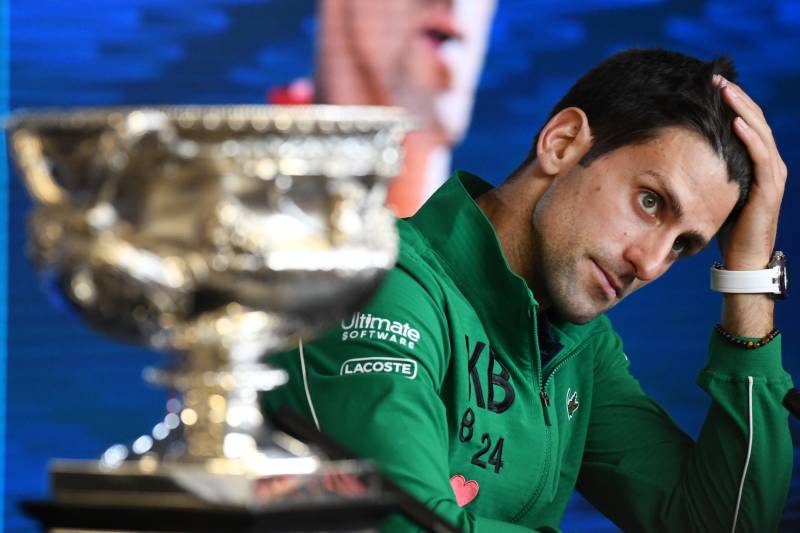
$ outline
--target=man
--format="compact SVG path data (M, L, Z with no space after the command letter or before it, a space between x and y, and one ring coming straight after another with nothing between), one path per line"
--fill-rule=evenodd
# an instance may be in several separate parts
M475 176L457 172L414 217L398 223L402 241L399 260L374 300L323 338L276 359L292 370L294 380L267 399L267 410L287 402L358 453L372 458L400 484L464 531L556 531L571 493L575 488L625 531L766 531L776 529L788 488L792 455L786 412L780 403L791 382L780 363L780 337L773 328L772 276L759 280L772 256L782 195L787 173L760 108L732 81L734 68L726 58L709 63L661 50L631 50L611 57L579 80L551 113L526 160L505 183L494 189ZM714 283L725 291L740 290L753 277L751 293L724 295L721 323L711 334L708 362L697 381L713 400L698 440L693 443L631 377L621 341L602 312L661 275L677 260L700 251L717 233L725 266L714 273ZM409 528L399 520L386 528Z
M405 156L401 172L391 185L387 202L399 217L411 216L445 180L449 171L451 149L463 136L470 118L475 91L486 51L496 0L394 0L390 2L377 2L373 0L326 0L319 3L320 18L315 79L317 102L344 105L378 105L403 107L420 120L419 127L408 135L404 143Z

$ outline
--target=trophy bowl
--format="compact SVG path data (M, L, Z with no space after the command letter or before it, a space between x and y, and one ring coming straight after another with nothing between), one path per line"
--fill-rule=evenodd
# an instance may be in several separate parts
M162 473L203 500L222 500L208 477L230 474L230 480L260 479L277 474L312 472L318 465L314 457L291 445L292 452L277 457L258 406L257 395L286 381L286 376L263 363L264 355L318 334L355 309L369 297L397 257L397 237L392 214L384 205L388 182L401 169L401 142L413 123L400 109L322 106L187 106L175 107L73 109L15 113L8 121L11 151L34 203L29 226L29 253L41 272L52 277L85 321L102 332L172 354L170 368L147 370L148 379L173 389L177 395L163 420L130 446L113 445L93 467L62 463L55 485L70 493L68 480L95 474L105 479ZM226 491L237 501L249 501L255 491L239 486Z

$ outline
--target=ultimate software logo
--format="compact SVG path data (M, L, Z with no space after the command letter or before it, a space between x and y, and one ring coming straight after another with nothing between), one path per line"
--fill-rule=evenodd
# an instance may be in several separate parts
M420 332L408 324L383 318L358 312L349 318L341 321L342 335L342 341L367 338L379 340L383 340L413 349L420 338Z

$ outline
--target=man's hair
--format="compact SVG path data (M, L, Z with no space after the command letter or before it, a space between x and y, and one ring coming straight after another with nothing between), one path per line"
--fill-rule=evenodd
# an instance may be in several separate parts
M631 49L613 55L595 67L577 81L550 113L548 120L565 108L574 107L582 109L587 116L592 136L592 146L579 164L586 166L601 156L625 145L643 143L655 137L665 127L682 127L700 134L727 165L728 180L739 185L740 195L734 215L746 199L753 173L752 163L745 146L732 129L732 122L736 115L730 107L722 101L720 90L712 82L712 75L719 74L732 81L737 77L732 60L724 55L707 62L675 52L657 49ZM525 161L511 176L517 175L537 157L537 146L540 130Z

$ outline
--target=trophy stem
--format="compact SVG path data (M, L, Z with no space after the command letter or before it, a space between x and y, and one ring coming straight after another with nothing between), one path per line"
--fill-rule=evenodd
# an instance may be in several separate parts
M236 390L227 390L224 386L225 366L221 354L210 351L196 350L182 361L187 376L200 376L202 379L188 379L185 388L178 388L183 399L180 417L185 427L184 437L187 445L186 452L188 461L204 460L216 457L224 457L225 440L229 430L226 413L233 394L240 396Z
M173 451L159 458L193 463L222 458L235 460L244 459L272 445L268 428L261 413L258 398L259 393L269 390L286 382L286 373L259 362L237 360L228 350L199 347L179 357L177 370L147 369L145 379L149 382L170 388L178 394L177 414L181 431L180 453L175 453L175 441L170 447Z

